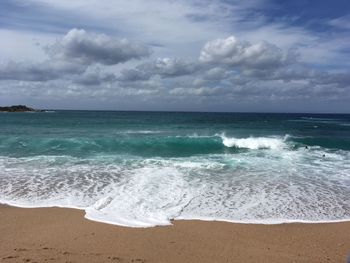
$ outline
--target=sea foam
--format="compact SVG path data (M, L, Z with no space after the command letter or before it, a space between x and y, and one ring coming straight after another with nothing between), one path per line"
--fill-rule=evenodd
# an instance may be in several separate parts
M224 145L227 147L247 148L248 149L278 149L282 148L286 146L285 141L285 139L278 138L260 137L238 138L231 138L224 136L226 135L221 135L222 140Z
M173 219L189 219L218 220L247 223L320 222L342 221L350 218L349 176L350 172L350 156L348 151L330 151L319 147L301 148L294 150L283 148L244 151L237 154L218 154L180 158L138 158L129 156L98 156L89 159L75 158L68 156L41 156L21 158L0 157L0 202L25 207L48 207L55 206L76 208L86 210L86 217L92 220L131 227L150 227L158 225L169 225Z

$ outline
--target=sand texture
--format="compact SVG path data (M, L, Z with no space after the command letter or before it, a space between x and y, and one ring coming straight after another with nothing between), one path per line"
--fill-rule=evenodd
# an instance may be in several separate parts
M133 228L127 228L90 221L84 218L84 212L78 210L58 208L47 208L29 209L0 206L0 261L5 263L18 262L143 262L235 262L243 263L256 262L282 263L295 262L313 263L330 262L341 263L346 261L347 256L350 252L350 223L314 224L253 225L218 222L190 221L176 221L173 226L141 229Z

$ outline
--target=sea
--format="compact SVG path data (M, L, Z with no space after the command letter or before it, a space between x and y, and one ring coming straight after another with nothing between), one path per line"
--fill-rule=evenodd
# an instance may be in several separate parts
M345 221L350 220L350 115L324 114L221 113L157 112L77 111L57 111L29 113L0 113L0 203L21 207L64 207L84 210L88 219L129 227L152 227L172 224L172 220L211 220L243 223L274 224L294 222L316 223Z

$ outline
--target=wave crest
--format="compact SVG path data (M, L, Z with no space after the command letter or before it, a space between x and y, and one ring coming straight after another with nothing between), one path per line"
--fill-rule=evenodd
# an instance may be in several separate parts
M227 147L245 148L254 150L257 149L280 149L286 147L286 146L285 142L286 138L282 139L282 138L257 137L241 138L229 138L223 135L221 137L224 145Z

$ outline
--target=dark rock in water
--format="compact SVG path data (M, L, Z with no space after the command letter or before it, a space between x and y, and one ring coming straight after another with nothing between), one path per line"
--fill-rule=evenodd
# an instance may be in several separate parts
M0 112L41 112L44 110L38 110L28 107L24 105L13 105L15 106L4 107L0 107Z

